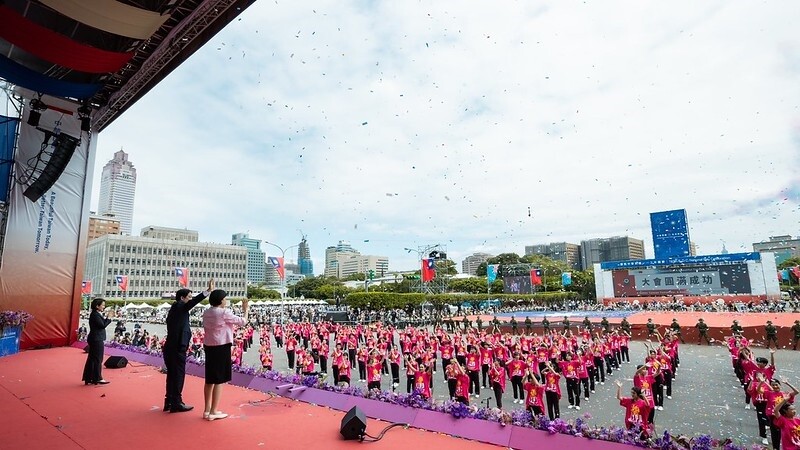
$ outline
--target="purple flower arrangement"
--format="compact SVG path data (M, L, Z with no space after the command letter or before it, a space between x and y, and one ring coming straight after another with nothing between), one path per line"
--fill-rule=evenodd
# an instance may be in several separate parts
M523 410L504 411L497 408L480 407L449 400L439 403L431 402L424 398L419 391L406 394L375 389L367 390L357 386L332 385L324 381L324 377L314 376L305 376L292 373L284 373L274 370L264 371L252 367L234 365L233 370L246 375L265 378L269 380L299 385L383 402L401 406L439 412L448 414L457 419L466 418L495 422L502 426L510 424L517 426L537 429L553 434L559 433L583 438L609 441L644 448L663 450L746 450L748 447L738 446L730 440L717 440L708 435L701 435L690 438L683 436L673 436L667 431L656 437L642 437L641 430L635 429L630 430L613 425L608 427L592 426L586 422L592 415L585 414L573 420L567 421L560 419L550 420L545 416L533 417L529 411ZM111 347L147 355L162 355L159 351L115 343L107 343ZM190 356L188 360L197 364L201 363Z
M1 330L7 327L23 327L34 318L32 315L24 311L15 311L8 310L4 311L0 311L0 330Z

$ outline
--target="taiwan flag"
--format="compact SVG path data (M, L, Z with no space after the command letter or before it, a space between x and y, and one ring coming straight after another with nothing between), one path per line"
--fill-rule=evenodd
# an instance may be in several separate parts
M92 281L90 280L85 280L87 281L82 281L82 284L81 293L85 295L91 295L92 293Z
M125 292L128 288L128 276L122 275L115 275L115 280L117 284L121 291Z
M542 269L532 269L530 272L530 280L532 285L537 286L542 285Z
M800 266L797 266L789 268L790 273L797 279L800 280Z
M429 282L433 280L436 274L436 270L435 261L433 258L422 259L422 268L421 273L423 282Z
M268 257L268 261L270 262L277 272L281 280L283 280L285 276L284 257Z
M176 276L178 277L179 285L183 287L188 287L189 276L189 272L188 268L176 267L175 270Z

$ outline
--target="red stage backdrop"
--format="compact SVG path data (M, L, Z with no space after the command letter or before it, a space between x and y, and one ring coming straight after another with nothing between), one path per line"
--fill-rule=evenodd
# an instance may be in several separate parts
M30 173L40 151L52 154L57 135L64 134L61 140L77 139L78 143L66 168L54 185L35 202L24 196L23 191L39 176L35 173L29 181L14 182L11 190L4 248L0 262L0 310L24 310L34 315L34 319L24 330L20 347L27 348L48 345L66 345L75 340L79 311L87 232L91 182L91 169L94 164L96 134L82 131L76 110L77 105L46 96L41 100L52 107L42 112L38 126L34 127L27 124L29 100L25 101L26 109L22 118L14 166L14 173L16 181ZM45 155L39 163L39 170L44 167L50 156Z

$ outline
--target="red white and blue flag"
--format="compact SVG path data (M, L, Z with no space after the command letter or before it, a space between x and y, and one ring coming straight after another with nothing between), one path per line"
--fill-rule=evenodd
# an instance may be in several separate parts
M422 264L421 277L423 282L430 282L435 278L436 272L435 260L432 258L422 259Z
M284 257L268 257L268 261L270 262L277 272L281 280L283 280L285 276Z
M189 277L189 272L188 268L180 267L176 267L175 270L176 275L178 278L179 285L183 287L188 287Z
M543 275L542 269L532 269L530 272L530 279L531 283L533 286L537 286L542 285L542 273Z
M85 295L91 295L92 293L92 281L90 280L85 280L87 281L82 281L82 284L81 293Z
M122 275L115 275L115 280L117 284L121 291L127 291L128 287L128 276Z

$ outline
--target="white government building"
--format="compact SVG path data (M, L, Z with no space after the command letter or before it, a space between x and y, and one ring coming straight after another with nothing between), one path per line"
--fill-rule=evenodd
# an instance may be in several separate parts
M83 280L92 281L92 295L107 298L123 298L123 293L115 281L116 275L128 275L128 289L124 296L128 299L158 299L165 293L175 292L180 287L175 271L176 266L189 268L189 288L196 292L204 291L210 278L214 278L216 288L227 290L229 297L240 298L246 296L247 251L246 247L193 241L190 236L197 236L197 231L185 230L181 233L175 233L176 229L150 226L142 230L142 236L105 235L92 240L88 245ZM147 237L143 235L159 235L159 230L172 233L168 239ZM187 238L181 240L181 234Z

